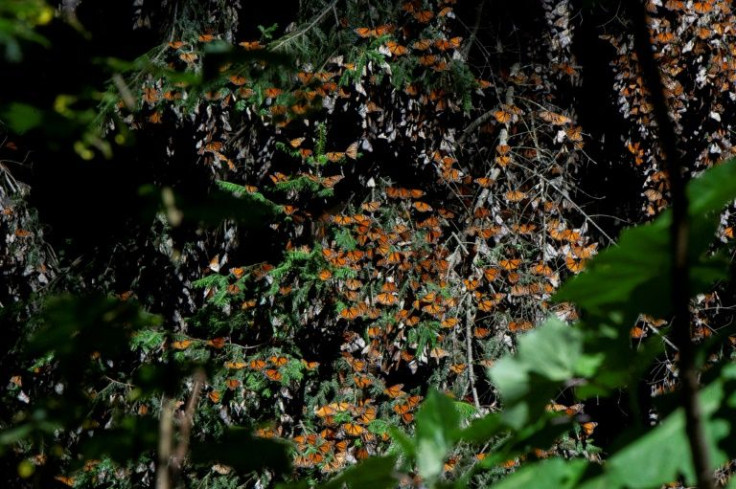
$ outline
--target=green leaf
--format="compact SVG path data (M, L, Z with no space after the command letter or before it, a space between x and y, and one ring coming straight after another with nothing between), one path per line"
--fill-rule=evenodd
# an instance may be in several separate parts
M566 460L559 458L550 459L526 465L493 486L494 489L525 489L529 488L540 489L566 489L575 487L589 464L586 460Z
M483 417L472 421L467 427L460 431L458 438L464 441L480 443L484 443L488 441L493 437L501 433L504 429L501 417L499 413L491 413Z
M599 487L614 488L640 488L657 487L682 475L691 485L695 480L688 439L685 432L685 424L683 408L679 408L669 415L657 426L645 434L631 438L632 441L615 451L605 464L601 475L592 479L581 487L585 488ZM701 406L706 424L708 447L715 464L719 465L726 462L729 456L718 448L718 442L729 435L729 426L732 420L719 419L713 416L724 399L724 379L735 369L724 369L724 375L700 391Z
M374 456L367 459L355 466L349 468L333 479L319 486L318 489L342 489L346 484L349 489L389 489L397 487L397 479L394 473L394 468L396 461L396 456L392 456L378 457Z
M7 126L14 132L18 134L22 134L41 125L43 121L43 112L38 108L28 104L13 102L6 107L0 112L0 116Z
M581 332L556 319L550 319L540 327L520 339L518 350L518 358L526 366L529 371L535 372L551 380L565 380L575 376L575 369L582 350L582 337Z
M719 212L722 208L736 199L736 160L731 159L709 169L700 176L688 184L687 192L690 203L690 214L693 218L712 212Z
M459 413L455 408L453 400L435 390L431 390L416 415L416 436L417 464L419 475L429 482L433 481L441 474L443 469L444 459L451 449L458 436L460 421Z
M518 430L544 413L544 406L556 395L562 381L575 377L582 348L582 335L579 331L557 320L549 320L542 326L519 339L519 354L515 357L504 357L488 371L493 383L500 392L505 408L501 415L504 423L513 429Z

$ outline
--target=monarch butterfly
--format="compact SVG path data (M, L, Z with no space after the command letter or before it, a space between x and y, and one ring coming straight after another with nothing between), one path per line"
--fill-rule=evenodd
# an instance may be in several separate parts
M494 116L499 123L506 124L511 121L512 117L511 113L504 110L499 110L494 112Z
M353 423L344 423L343 428L344 432L348 435L354 437L360 436L364 430L363 426Z
M526 198L527 194L519 190L510 190L512 191L507 191L505 194L506 200L509 202L518 202Z
M342 160L346 155L344 152L327 152L325 155L330 162L338 162Z
M421 298L421 301L426 302L434 302L436 298L436 293L434 292L430 292Z
M509 271L517 269L520 264L521 264L522 260L517 258L518 259L504 259L499 261L499 265L505 270Z
M318 368L320 364L318 361L309 361L302 359L301 361L303 366L308 370L314 370Z
M426 312L427 314L434 315L440 314L443 310L443 309L440 305L435 303L436 304L429 304L422 307L422 311Z
M207 341L207 345L212 347L216 349L220 349L224 347L227 340L223 337L218 337Z
M218 391L214 390L215 391L211 391L208 395L209 399L214 403L218 403L219 402L221 398L221 394Z
M387 41L386 46L390 53L395 56L400 56L404 55L408 53L408 49L405 45L401 45L394 41Z
M574 142L579 142L583 141L582 130L583 129L579 126L575 127L566 129L565 132L569 140L573 141Z
M355 359L351 357L345 359L355 372L360 372L364 371L367 365L365 361L356 359Z
M361 414L360 419L360 421L364 424L368 424L372 421L376 419L376 417L377 411L375 407L369 407L365 409L365 411Z
M439 347L435 347L430 350L430 352L429 356L438 360L445 357L449 356L449 353L445 350Z
M680 10L680 11L685 9L685 2L684 2L680 0L668 0L665 4L665 8L672 11L676 10Z
M597 243L594 243L588 246L581 246L571 245L571 249L574 255L581 259L587 259L593 256L597 248Z
M179 55L179 58L188 64L192 64L198 59L198 55L196 53L190 52L186 52L188 53L183 53Z
M54 477L54 479L72 488L75 484L75 480L73 477L69 477L60 475L58 475Z
M264 90L264 95L268 98L275 98L280 95L283 91L282 89L275 87L271 87Z
M270 380L275 381L277 382L282 380L282 375L280 371L276 369L267 369L265 372L266 377Z
M504 155L508 154L511 150L511 146L507 144L499 144L496 148L496 153L497 153L503 156Z
M354 31L359 37L364 38L370 37L373 33L374 32L371 28L367 27L361 27L354 29Z
M184 350L188 348L192 343L192 341L190 340L178 340L180 341L176 341L172 342L172 347L177 350Z
M446 318L441 321L441 327L446 329L450 329L457 325L459 321L458 320L457 318Z
M307 105L303 104L296 104L289 107L289 108L291 112L292 113L296 115L303 115L307 113L308 107Z
M341 317L342 317L346 319L351 320L355 319L361 315L361 309L357 307L348 307L343 309L340 313Z
M244 362L238 361L234 362L228 361L229 362L225 362L225 366L227 369L238 370L245 368L247 364Z
M463 282L467 290L471 291L477 289L480 285L480 280L476 279L464 279Z
M386 388L383 392L387 395L392 398L396 398L406 393L401 389L403 388L403 384L396 384L394 385Z
M318 277L321 281L325 281L329 280L332 276L332 272L328 269L324 269L319 272Z
M478 85L480 89L484 89L488 88L492 86L492 84L490 81L482 79L477 79L475 80Z
M439 208L441 209L438 209L438 214L439 212L440 216L446 219L451 219L455 217L455 214L451 211L447 209L443 208ZM439 222L437 221L436 221L438 226Z
M495 180L488 177L479 177L474 180L475 183L484 188L488 188L492 186L495 182Z
M568 269L574 273L578 273L582 271L585 267L584 260L576 261L574 257L568 255L565 260L565 264Z
M479 327L475 327L473 333L474 337L479 339L486 338L490 333L491 332L489 328Z
M418 406L422 399L423 399L421 395L411 395L407 400L407 404L413 408L417 406Z
M185 43L182 41L173 41L168 43L168 47L172 49L177 50L181 48Z
M305 85L309 83L313 78L314 74L310 72L306 72L302 71L297 73L297 77L300 82Z
M520 321L511 321L508 326L509 331L514 332L518 332L527 331L533 328L533 324L529 321L524 320Z
M363 283L359 280L355 279L347 279L345 283L348 289L353 290L357 290L362 287Z
M542 262L540 262L533 267L531 272L534 274L541 275L546 277L550 277L554 274L553 273L552 269L547 265Z
M240 86L244 85L247 81L247 80L244 76L238 75L232 75L228 78L232 84L236 86Z
M484 312L490 312L495 307L496 303L492 299L486 298L484 298L478 301L478 309Z
M695 2L693 5L694 10L698 13L703 14L711 12L713 8L712 2L708 1L704 2Z
M467 364L462 363L460 364L454 364L449 367L452 372L459 375L463 373L466 369L467 368Z
M388 305L392 305L396 303L397 301L397 297L390 293L386 292L384 293L379 294L376 296L376 300L379 304Z
M266 361L262 359L253 359L255 360L251 360L249 365L251 369L256 370L261 370L267 366Z
M228 389L233 390L240 386L241 385L241 381L237 379L227 379L226 381L226 385Z
M508 166L508 164L512 161L510 156L506 155L502 156L497 156L494 160L499 166L504 167Z
M340 215L336 215L332 217L332 222L336 224L337 225L342 226L349 225L354 223L354 219L352 216Z
M430 39L420 39L412 44L413 49L420 51L425 51L429 49L432 45L432 40Z
M340 469L345 465L345 457L339 457L335 456L332 461L325 463L321 468L322 473L330 473L335 472Z
M421 319L417 316L411 316L405 321L406 325L410 327L416 325L420 320Z
M315 410L315 414L319 417L326 418L324 417L332 416L337 413L337 409L333 406L329 405L325 405L314 409Z
M157 89L153 87L146 87L143 91L143 100L149 104L153 104L160 99L159 97Z
M581 427L585 436L591 436L593 433L598 424L597 422L587 422L581 424Z
M422 212L429 212L433 210L433 209L430 205L426 203L421 201L413 202L413 206L417 211Z
M284 105L274 105L270 107L269 111L270 111L272 115L277 115L275 116L287 114L286 113L288 108Z
M361 208L367 212L374 212L378 210L381 206L381 202L377 201L369 201L371 202L366 202L361 205Z
M357 159L358 155L358 150L359 144L356 140L356 142L351 143L345 151L345 156L354 160Z
M419 63L424 66L430 66L434 65L437 61L438 59L436 55L430 54L426 54L428 55L424 55L419 58Z
M631 339L639 339L644 337L645 335L645 330L638 326L634 326L636 327L631 328L629 334Z
M539 117L543 120L553 125L564 125L572 122L572 119L566 116L552 112L548 111L539 111Z
M423 10L425 11L421 11L415 12L414 11L413 16L418 22L423 23L427 23L434 17L434 13L430 10Z
M289 359L284 356L280 356L272 355L269 360L273 365L278 366L283 366L287 364Z
M353 379L355 383L355 385L359 388L365 388L371 385L373 382L371 378L366 376L354 376Z

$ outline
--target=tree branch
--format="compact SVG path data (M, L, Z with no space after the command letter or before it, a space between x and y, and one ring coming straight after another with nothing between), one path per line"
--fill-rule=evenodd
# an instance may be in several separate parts
M658 130L661 148L668 171L672 204L671 247L672 258L671 269L671 298L674 311L673 339L679 350L679 375L682 385L682 403L685 413L687 433L699 489L714 489L713 468L706 438L702 410L698 396L698 373L695 361L695 349L690 336L690 281L688 263L688 236L689 232L688 201L686 193L687 173L677 148L677 139L668 112L661 76L653 56L647 16L642 0L629 0L628 4L631 8L634 31L635 48L644 82L649 93Z

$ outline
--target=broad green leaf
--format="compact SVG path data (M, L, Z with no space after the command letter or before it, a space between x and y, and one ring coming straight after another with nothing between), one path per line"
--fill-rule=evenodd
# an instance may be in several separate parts
M367 459L357 465L349 468L333 479L319 486L318 489L341 489L345 486L351 489L391 489L397 486L398 481L394 469L396 462L396 456L391 456L379 457L375 456Z
M488 371L492 381L500 393L505 407L501 415L504 423L516 430L520 429L531 420L538 418L544 411L544 407L559 389L562 381L575 377L582 347L582 336L581 332L557 320L550 320L537 329L519 339L518 356L502 358Z
M575 487L589 464L586 460L579 459L573 460L566 460L559 458L553 458L524 466L498 483L493 485L494 489L566 489Z
M531 420L544 413L544 409L549 400L554 397L560 388L560 382L551 380L543 375L527 370L527 365L514 357L506 357L497 362L489 371L492 382L500 392L505 409L501 412L501 418L504 424L516 430L520 429Z
M491 413L483 417L472 421L467 427L460 431L458 438L464 441L480 443L484 443L488 441L493 437L499 434L503 431L504 427L500 413Z
M427 481L432 481L441 474L443 469L444 459L452 448L458 434L460 421L459 414L450 398L432 389L416 414L416 445L417 465L420 476Z
M669 415L658 425L650 431L634 438L627 444L613 453L604 466L602 474L588 481L581 487L588 489L595 487L620 488L640 488L657 487L682 475L688 483L694 483L694 475L688 439L685 433L684 411L680 408ZM701 391L700 396L701 406L705 420L709 447L714 463L721 464L728 460L728 456L718 448L718 442L728 436L730 421L712 417L724 399L723 378L719 378Z
M550 319L541 326L530 333L522 337L519 342L518 353L519 360L529 371L537 373L551 380L561 381L574 377L576 373L575 368L582 351L582 335L579 331L556 319Z
M697 178L691 181L688 186L687 192L690 203L690 215L695 218L711 212L717 212L736 198L736 160L731 159L709 169Z
M13 131L18 134L22 134L42 124L43 120L43 112L38 108L28 104L14 102L5 107L0 113L0 119Z

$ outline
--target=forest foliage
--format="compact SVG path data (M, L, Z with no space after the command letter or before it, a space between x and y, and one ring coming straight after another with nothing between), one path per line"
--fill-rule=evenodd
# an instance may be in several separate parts
M698 445L690 434L678 386L678 345L673 343L671 199L664 154L626 21L601 37L613 47L613 86L587 88L574 51L575 14L597 16L608 7L545 1L530 9L450 0L372 3L308 1L273 22L245 19L249 8L230 1L139 3L114 8L83 1L76 11L35 0L14 0L0 5L0 44L12 89L0 103L2 235L0 314L10 344L0 366L5 385L0 421L0 453L4 477L18 487L484 487L675 487L703 483L691 460L691 450L709 452L718 483L725 484L731 472L734 406L733 330L729 327L736 171L725 123L730 102L720 88L732 82L727 42L731 12L724 1L648 3L650 31L685 161L690 161L688 258L691 326L706 443ZM616 143L596 141L576 113L590 91L599 93L621 116ZM604 164L626 166L636 182L636 200L608 207L585 194L603 189L589 180L615 176ZM627 211L614 217L638 225L624 229L599 217L608 210ZM612 410L627 411L627 420L605 419ZM130 47L112 38L121 31L131 36ZM612 144L619 144L620 161L610 161Z

